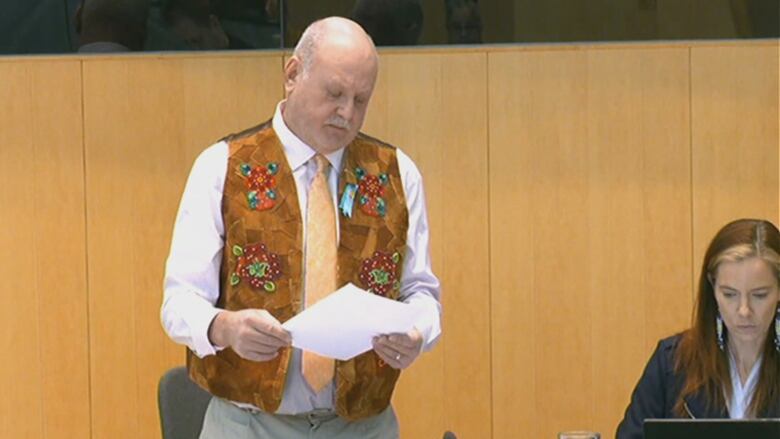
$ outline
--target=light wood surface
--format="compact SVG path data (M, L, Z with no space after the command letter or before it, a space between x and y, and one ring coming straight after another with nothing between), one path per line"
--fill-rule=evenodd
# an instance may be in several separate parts
M493 374L493 409L494 437L553 437L560 430L592 429L610 436L619 420L634 383L657 338L685 327L690 307L690 203L687 51L681 48L640 51L620 50L490 54L490 187Z
M588 308L591 320L593 390L589 396L591 426L609 437L621 419L631 391L657 341L688 326L691 307L690 151L688 51L684 49L659 49L640 52L629 51L592 51L588 60L588 102L589 248L588 255L590 279Z
M259 56L254 58L134 59L84 61L84 104L90 297L90 336L93 438L156 437L159 433L156 394L157 380L166 368L183 363L185 349L169 341L161 329L159 314L162 295L162 278L174 219L185 180L196 155L224 135L258 124L271 116L275 104L281 96L280 61L279 56Z
M693 189L693 216L695 276L700 272L700 262L710 240L721 226L731 220L743 217L767 218L777 224L778 216L778 80L778 57L777 46L738 46L718 48L691 48L692 157Z
M588 325L586 294L576 292L587 280L583 239L587 235L586 200L587 177L582 166L587 157L584 141L586 134L584 107L586 101L584 77L585 52L561 52L489 55L489 136L491 259L491 334L493 369L493 432L495 437L539 437L553 411L552 400L567 396L571 397L562 409L569 411L574 423L586 412L586 392L574 392L568 389L591 386L585 374L589 369L588 336L577 332L579 325ZM565 355L571 372L550 386L551 362L564 360Z
M0 63L0 121L0 276L0 347L5 357L0 363L0 388L4 389L0 409L0 437L41 439L90 437L89 375L87 335L87 279L85 265L85 237L80 64L76 61L29 62Z

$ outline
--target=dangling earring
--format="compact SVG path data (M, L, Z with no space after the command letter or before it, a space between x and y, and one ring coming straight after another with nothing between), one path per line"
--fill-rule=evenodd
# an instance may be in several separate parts
M775 347L779 354L780 352L780 304L777 308L775 322Z
M723 321L719 313L716 317L716 325L717 343L720 350L724 352L725 346L725 341Z

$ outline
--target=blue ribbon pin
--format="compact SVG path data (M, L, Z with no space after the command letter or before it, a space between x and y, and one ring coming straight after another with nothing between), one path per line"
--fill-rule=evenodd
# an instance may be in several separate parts
M354 201L357 193L358 184L346 184L346 185L339 204L339 208L344 216L351 218L354 205Z

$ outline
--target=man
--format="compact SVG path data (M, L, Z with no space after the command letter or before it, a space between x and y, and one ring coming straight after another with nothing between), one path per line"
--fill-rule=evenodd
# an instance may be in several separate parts
M167 332L177 342L188 345L188 365L191 378L214 395L205 418L201 439L236 437L267 438L398 438L398 425L389 401L400 370L410 366L422 351L432 348L440 333L439 281L431 272L428 249L428 229L421 176L411 160L401 150L359 133L378 73L378 57L371 39L355 22L332 16L308 27L284 69L286 99L279 104L272 120L219 142L203 152L195 162L182 198L166 269L165 294L160 317ZM370 292L403 301L424 311L411 332L376 336L372 350L347 361L337 361L291 348L291 337L280 324L349 281Z

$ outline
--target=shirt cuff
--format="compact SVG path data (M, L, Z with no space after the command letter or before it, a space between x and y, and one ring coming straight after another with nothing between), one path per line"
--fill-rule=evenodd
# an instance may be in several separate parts
M215 354L224 348L212 344L208 336L209 329L216 316L224 310L217 308L212 308L200 318L197 319L194 327L193 328L193 344L197 355L202 358L202 357Z
M439 302L427 295L412 295L405 301L421 311L413 326L422 334L423 341L421 348L421 352L426 352L431 350L437 343L441 333L440 318L440 307Z
M192 342L195 354L199 357L202 358L209 355L214 355L219 349L212 345L208 336L208 331L211 324L214 319L221 310L217 308L212 308L208 310L205 310L192 321L191 333L192 335Z

